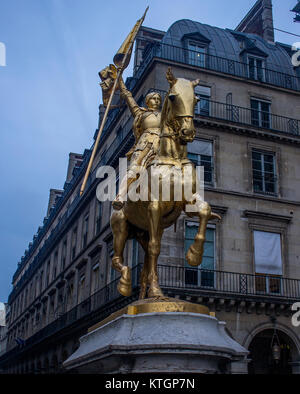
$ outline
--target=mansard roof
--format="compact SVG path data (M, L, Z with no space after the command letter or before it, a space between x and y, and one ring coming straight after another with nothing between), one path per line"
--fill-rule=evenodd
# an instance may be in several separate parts
M271 43L266 41L261 37L255 34L243 33L228 29L223 29L187 19L181 19L172 24L162 39L162 43L180 47L184 46L183 38L189 38L194 39L197 37L206 39L209 44L209 54L215 56L220 57L239 62L245 61L241 56L245 51L257 55L266 59L266 68L275 71L297 76L296 72L292 64L290 55L284 46L279 43Z

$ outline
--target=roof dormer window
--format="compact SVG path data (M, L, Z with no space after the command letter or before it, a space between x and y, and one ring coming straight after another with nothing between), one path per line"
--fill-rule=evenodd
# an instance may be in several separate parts
M206 58L207 52L206 47L204 44L200 44L189 40L188 45L188 63L199 67L205 68L206 64Z
M256 81L264 82L266 81L265 74L265 61L264 59L248 55L248 77L253 80L258 80Z
M182 37L183 47L185 48L186 56L186 62L191 65L204 68L207 67L207 63L208 49L210 42L210 40L199 32L195 32L193 33L186 34Z

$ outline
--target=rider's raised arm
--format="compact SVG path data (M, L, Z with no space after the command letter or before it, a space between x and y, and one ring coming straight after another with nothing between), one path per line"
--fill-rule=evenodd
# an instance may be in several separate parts
M140 112L140 108L133 97L131 92L127 89L123 80L121 76L119 82L119 86L121 93L122 97L125 99L128 106L134 118Z

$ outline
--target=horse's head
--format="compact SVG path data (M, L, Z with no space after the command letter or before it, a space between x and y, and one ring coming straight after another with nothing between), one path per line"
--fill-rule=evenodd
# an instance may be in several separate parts
M195 95L194 90L195 86L199 84L200 80L191 81L181 78L175 78L170 68L166 74L170 87L166 100L168 100L166 104L168 108L168 122L171 122L173 128L178 135L182 143L192 142L195 136L195 129L193 121L195 106L197 102L197 98Z

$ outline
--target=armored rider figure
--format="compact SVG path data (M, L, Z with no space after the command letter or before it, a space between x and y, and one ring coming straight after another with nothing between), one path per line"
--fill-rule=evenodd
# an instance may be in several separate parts
M130 161L126 177L122 180L118 194L112 203L114 209L119 210L124 206L124 200L130 185L138 178L141 168L146 168L148 164L152 161L159 148L160 140L160 130L161 112L159 111L161 104L161 97L159 93L155 92L151 92L146 96L145 101L147 108L139 107L131 93L126 87L121 76L119 83L120 91L128 106L134 119L133 126L133 130L135 138L135 144L126 155Z

